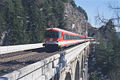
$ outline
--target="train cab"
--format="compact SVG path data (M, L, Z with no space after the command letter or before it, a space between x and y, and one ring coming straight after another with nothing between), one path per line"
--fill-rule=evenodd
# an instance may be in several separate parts
M45 46L45 48L57 48L58 46L58 42L60 41L61 37L61 32L58 31L53 28L48 28L45 32L44 38L44 42L43 46Z

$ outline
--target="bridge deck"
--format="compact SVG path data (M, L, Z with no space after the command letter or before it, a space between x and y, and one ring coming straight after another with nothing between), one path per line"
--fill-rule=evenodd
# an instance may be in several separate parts
M14 72L7 74L0 78L6 77L4 78L8 78L8 80L18 80L16 79L23 80L45 80L45 76L47 75L49 79L53 76L54 76L56 72L60 70L62 68L73 59L78 55L79 55L80 52L84 50L84 48L88 46L90 43L88 42L81 44L67 50L65 50L61 52L56 52L59 54L52 55L52 56L45 59L44 59L45 57L39 61L37 62L22 68L14 71ZM42 56L41 54L42 57L45 56L45 52ZM4 67L2 66L0 66L0 67ZM52 54L47 54L50 55Z

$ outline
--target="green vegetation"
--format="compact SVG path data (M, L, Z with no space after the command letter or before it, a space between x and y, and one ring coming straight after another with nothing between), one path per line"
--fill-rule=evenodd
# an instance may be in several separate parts
M6 34L3 46L4 45L8 45L21 44L34 43L38 43L43 41L43 37L45 29L51 27L58 27L64 29L66 26L66 21L64 21L64 7L65 9L64 3L66 3L70 0L1 0L0 3L0 36L5 35L5 31L6 33ZM76 6L73 0L72 1L72 5ZM81 11L79 10L80 12L84 13L84 10L81 9Z
M33 43L42 42L43 40L44 30L49 27L55 27L64 28L66 25L64 19L64 2L66 2L69 0L1 0L0 5L0 37L4 31L7 31L7 34L6 39L4 43L5 43L4 45L22 44L29 43Z
M78 8L77 7L74 1L72 0L71 3L74 8Z
M110 19L107 24L104 26L103 26L99 29L100 31L100 33L98 33L98 37L99 37L98 41L100 42L100 45L97 46L96 49L95 55L97 63L96 62L97 67L100 67L102 71L103 74L108 76L111 80L120 80L118 79L113 78L113 73L116 78L117 76L117 75L115 76L116 73L120 73L118 72L120 69L120 63L119 65L120 58L119 60L120 54L120 41L115 30L115 27L112 21Z

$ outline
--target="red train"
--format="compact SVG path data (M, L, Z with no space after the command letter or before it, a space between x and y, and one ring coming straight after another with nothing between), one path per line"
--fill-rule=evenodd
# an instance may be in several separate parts
M95 37L89 37L81 35L67 31L62 29L56 28L47 28L45 32L45 37L44 41L45 41L43 45L43 47L44 45L46 49L57 49L68 46L80 43L92 40L95 40Z

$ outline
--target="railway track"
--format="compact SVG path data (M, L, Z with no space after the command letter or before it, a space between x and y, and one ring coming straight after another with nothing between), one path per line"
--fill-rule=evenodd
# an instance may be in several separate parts
M55 54L59 52L57 51L52 53L48 53L44 51L44 48L39 49L35 50L34 50L22 52L10 53L8 54L0 55L0 76L4 75L18 69L23 68L23 67L36 62L44 59L45 58L46 58Z
M66 48L65 49L61 51L49 52L49 53L44 50L46 49L42 48L34 50L25 51L13 53L5 54L0 55L0 76L2 76L6 74L16 70L24 67L28 65L44 59L48 57L61 52L68 49L72 48L73 46Z

